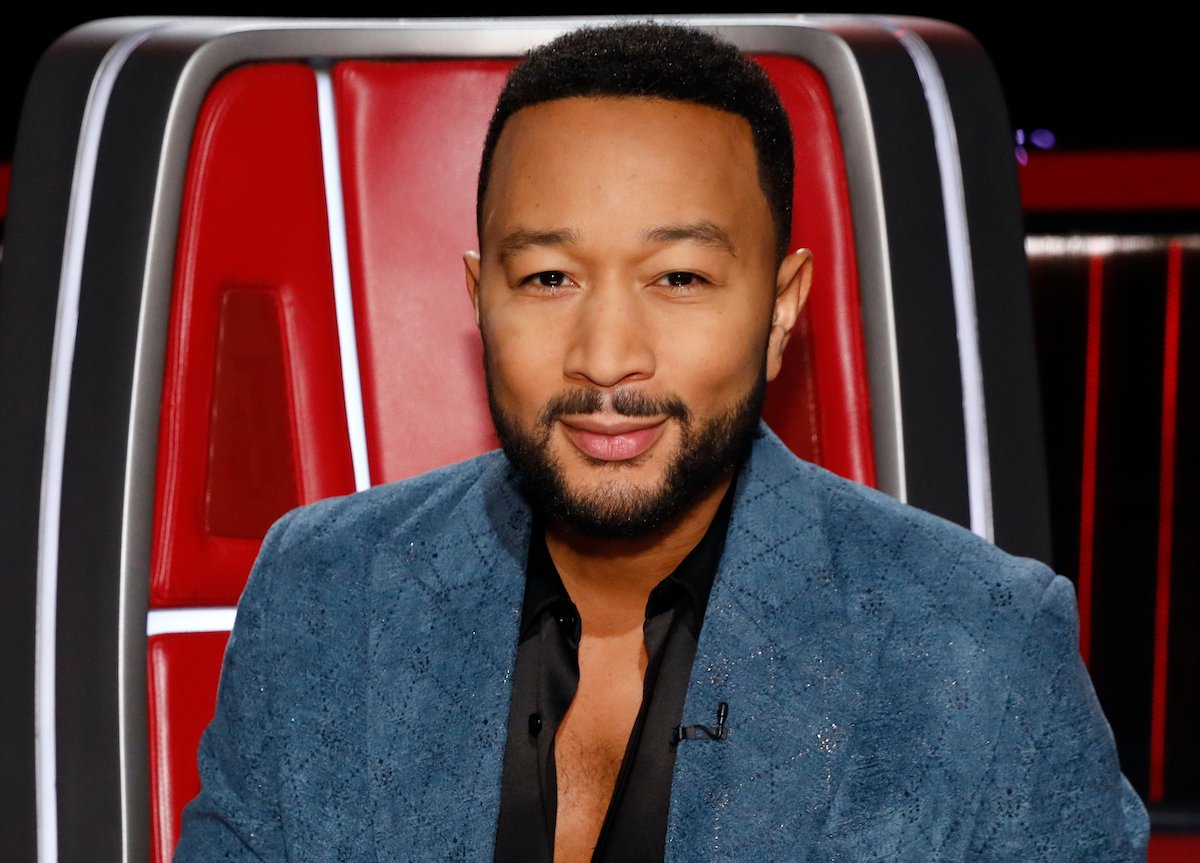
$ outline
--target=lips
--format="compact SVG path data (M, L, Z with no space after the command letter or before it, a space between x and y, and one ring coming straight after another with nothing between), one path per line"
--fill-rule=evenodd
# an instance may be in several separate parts
M613 423L606 423L590 418L578 420L561 421L567 435L575 446L585 455L598 460L612 462L626 461L642 455L659 439L666 425L665 419L649 424L624 420Z

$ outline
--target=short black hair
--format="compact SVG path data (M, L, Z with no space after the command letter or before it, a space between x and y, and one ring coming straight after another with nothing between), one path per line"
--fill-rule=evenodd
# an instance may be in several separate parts
M794 166L791 128L776 89L761 66L730 43L694 27L651 21L586 26L569 32L530 50L509 74L491 118L483 149L477 189L477 226L482 232L482 212L495 146L509 118L521 108L569 97L650 97L698 104L741 116L749 123L757 156L760 184L770 207L776 235L776 250L779 261L787 254L790 240Z

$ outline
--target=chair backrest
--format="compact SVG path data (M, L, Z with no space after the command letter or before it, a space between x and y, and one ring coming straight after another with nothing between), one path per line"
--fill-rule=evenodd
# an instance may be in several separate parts
M481 376L479 342L462 284L461 252L475 246L473 197L483 132L505 74L522 51L581 21L546 19L413 22L164 18L109 20L81 27L56 42L35 73L18 136L7 256L0 284L0 466L15 480L0 491L0 513L11 520L0 550L21 583L8 655L27 661L28 696L4 718L5 752L36 750L16 756L15 820L35 824L39 859L170 859L181 809L197 788L194 747L211 711L222 650L244 580L268 524L292 506L417 473L494 447ZM1016 178L999 87L979 45L959 28L927 20L763 15L698 19L758 59L778 86L796 131L795 243L814 249L818 273L799 336L768 396L766 420L800 456L966 525L1016 552L1048 558L1038 410Z

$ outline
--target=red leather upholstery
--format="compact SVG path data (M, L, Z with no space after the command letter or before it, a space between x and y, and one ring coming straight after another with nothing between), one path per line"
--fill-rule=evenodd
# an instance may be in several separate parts
M149 638L147 668L149 693L148 720L150 732L151 796L154 813L151 823L154 858L162 863L170 860L178 839L182 809L199 791L200 785L197 766L196 753L202 732L213 714L220 667L228 635L224 632L157 635Z
M287 509L299 503L353 490L333 299L328 229L313 72L302 65L269 64L239 69L222 78L207 96L194 137L181 222L162 401L150 607L235 605L267 526ZM148 677L153 841L156 860L169 860L177 841L181 809L199 791L195 748L210 717L227 633L182 633L152 637L149 644Z
M354 294L367 435L372 482L395 480L495 448L482 374L481 343L465 287L462 253L477 248L474 205L480 153L489 117L511 61L448 61L444 62L344 62L334 68L351 276Z
M770 385L763 418L797 454L851 479L874 486L876 478L852 220L841 141L831 98L823 77L809 64L791 57L765 56L758 58L777 87L793 125L795 173L792 234L792 246L812 249L814 256L814 280L798 338L793 338L781 375Z
M195 132L181 224L162 400L151 606L232 605L237 601L266 526L291 505L353 490L333 301L328 231L313 72L305 66L272 64L237 69L219 81L208 96Z

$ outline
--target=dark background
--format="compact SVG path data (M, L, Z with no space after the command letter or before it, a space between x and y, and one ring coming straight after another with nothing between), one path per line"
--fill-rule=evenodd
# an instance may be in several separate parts
M823 4L818 6L753 4L754 11L795 13L858 12L939 18L962 26L978 38L993 60L1004 89L1014 130L1044 128L1055 133L1059 149L1200 148L1200 128L1195 109L1200 74L1195 63L1200 45L1195 13L1169 13L1163 3L1122 5L1119 15L1104 15L1094 6L1069 15L1050 4L1026 1L1010 3L917 3L880 7L857 3ZM221 0L210 3L146 5L127 3L86 5L73 12L55 3L39 10L33 3L24 7L36 17L24 22L12 7L0 27L0 55L4 64L0 118L0 161L11 159L21 99L36 60L58 35L87 20L133 14L178 14L297 15L339 17L429 17L398 4L344 2L317 8L260 0L237 4ZM611 4L545 8L550 13L578 15L647 14L647 6L627 7ZM439 6L438 15L518 15L503 8L451 3ZM694 4L649 7L649 11L662 14L749 11L732 5L708 8Z

